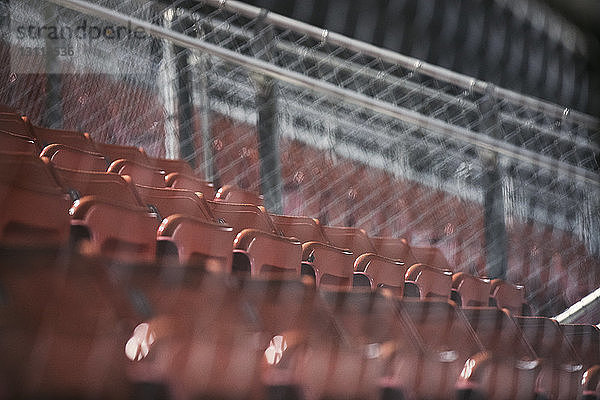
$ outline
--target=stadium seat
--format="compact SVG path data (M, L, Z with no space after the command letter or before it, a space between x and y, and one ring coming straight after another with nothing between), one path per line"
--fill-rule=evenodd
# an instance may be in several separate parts
M422 299L435 298L442 300L450 300L452 285L452 272L448 270L444 270L425 264L419 263L411 266L408 269L405 276L405 281L412 282L419 288L420 298Z
M349 227L339 227L323 226L323 230L330 243L337 247L349 249L357 257L365 253L375 253L375 248L373 244L370 240L365 231L359 228Z
M284 237L254 229L243 229L237 236L234 241L234 258L233 267L235 271L245 271L250 272L252 276L283 277L300 277L301 273L302 251L302 245L297 239Z
M417 262L413 255L406 239L402 238L382 237L370 237L371 241L375 248L376 253L382 256L389 258L400 260L409 267Z
M71 223L78 231L78 243L86 246L82 249L87 253L125 262L140 262L147 263L155 261L156 251L156 238L159 221L149 213L145 207L128 204L97 196L84 196L75 202L70 212L72 218Z
M66 130L52 129L31 125L33 136L36 137L41 148L43 148L51 144L63 144L85 151L92 152L96 151L94 144L89 134Z
M453 270L443 254L441 250L435 247L417 247L411 246L410 249L413 256L416 262L426 264L442 269L448 269Z
M149 160L142 148L137 147L103 143L99 142L93 142L97 151L104 155L109 164L120 159L127 159L145 165L149 164Z
M303 243L302 248L303 274L309 274L313 275L317 286L330 287L342 289L347 289L351 288L353 284L354 262L354 257L351 251L319 242L312 241Z
M25 117L21 117L15 113L8 112L0 114L0 132L13 134L21 137L36 138L33 134L29 120Z
M164 171L158 170L150 166L126 159L119 159L111 163L107 170L109 172L116 173L122 175L127 175L131 176L135 184L161 188L166 186L165 177L166 176Z
M0 365L0 381L3 385L2 398L87 398L122 399L132 397L132 388L126 374L126 360L123 350L130 331L134 326L135 316L132 305L123 292L117 289L101 265L90 259L71 255L67 257L63 252L27 249L14 252L0 251L0 274L2 325L0 332L0 351L2 358Z
M264 199L262 195L257 195L256 193L236 187L232 185L225 185L218 190L214 197L215 201L231 203L242 204L251 204L259 206L264 206Z
M458 296L458 304L464 307L485 307L489 306L490 290L490 280L476 277L463 272L459 272L452 275L452 290L455 291Z
M270 218L278 229L287 237L294 237L301 241L302 243L310 241L318 241L324 243L329 243L323 232L322 228L318 220L314 218L302 216L293 216L269 214Z
M50 171L47 163L34 155L21 153L0 153L0 198L2 202L0 209L0 241L3 245L16 246L65 246L69 239L69 216L68 211L71 203L68 196L57 183Z
M213 183L200 179L194 176L174 172L168 174L165 179L166 186L171 187L177 189L183 189L190 190L196 192L200 192L204 194L205 198L210 200L214 199L215 193L215 189Z
M36 145L35 139L30 137L22 136L21 135L0 130L0 147L1 151L6 152L18 152L32 154L38 154L38 149Z
M560 326L564 335L571 344L584 363L586 369L594 365L600 365L600 330L596 325L582 324L561 324Z
M515 315L526 315L528 307L525 297L525 290L524 286L510 283L500 279L494 279L491 283L491 288L490 297L501 310L505 308Z
M508 313L495 307L475 307L463 306L461 310L486 350L490 352L500 367L483 382L479 382L478 391L488 399L532 399L536 393L536 382L540 373L541 365L535 353L524 337L520 327Z
M173 214L182 214L191 216L213 222L215 222L215 218L208 204L201 193L195 193L189 190L168 188L159 188L141 185L136 185L136 189L145 205L149 206L160 215L157 216L162 220L163 218Z
M436 399L440 400L449 398L455 391L457 382L465 366L476 365L474 358L478 355L482 355L485 350L480 341L478 340L468 322L455 306L449 302L432 299L425 300L405 300L397 301L398 312L409 320L415 328L425 349L431 356L423 366L424 376L422 380L413 384L417 393L417 398Z
M166 251L169 247L164 245L170 244L176 251L179 263L184 264L202 265L208 270L213 272L230 273L232 268L233 242L235 235L231 227L212 222L206 219L182 214L172 214L163 219L158 229L157 238L159 249L159 255L165 263L172 264L167 258L170 254Z
M564 335L559 325L556 321L543 317L530 317L514 316L520 326L524 336L542 362L542 369L538 384L540 393L550 399L574 399L581 395L581 384L583 375L585 371L581 359Z
M405 280L405 276L407 269L406 265L400 261L381 256L373 253L366 253L359 256L355 261L354 266L355 274L364 274L370 282L370 286L372 290L383 288L392 292L396 297L401 298L403 295Z
M266 232L278 234L280 233L274 225L263 207L250 204L240 204L211 201L208 202L214 215L218 222L233 227L235 235L245 229L257 229Z
M52 144L45 147L40 154L40 157L46 157L51 161L53 165L64 168L75 170L105 172L108 166L103 156L99 153L81 150L62 144Z
M148 157L148 164L152 166L157 169L165 171L166 176L171 173L178 173L190 176L194 176L194 172L192 168L189 163L183 160L176 159L156 158Z

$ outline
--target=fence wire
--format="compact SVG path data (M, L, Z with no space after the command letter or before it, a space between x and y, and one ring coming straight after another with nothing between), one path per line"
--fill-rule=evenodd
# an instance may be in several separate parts
M86 21L91 36L93 26L118 30L117 23L55 4L74 5L71 1L35 2L12 0L2 4L2 56L11 62L1 66L0 101L21 110L35 123L89 132L95 140L143 147L151 155L186 159L199 174L219 185L232 184L264 194L269 211L316 217L324 224L362 227L372 236L406 237L411 245L439 247L455 270L485 275L505 258L504 274L509 280L525 284L534 313L554 315L600 285L600 182L598 177L600 132L598 121L580 113L513 94L488 84L353 41L231 1L176 2L95 0L87 3L127 17L132 24L123 40L113 40L103 33L98 38L53 40L47 30L32 38L27 27L78 27ZM228 59L169 38L135 30L141 20L232 54ZM274 68L269 73L249 67L254 59ZM73 56L61 55L60 48L73 48ZM325 84L339 91L323 90ZM490 204L490 196L502 201ZM59 48L57 55L47 50Z

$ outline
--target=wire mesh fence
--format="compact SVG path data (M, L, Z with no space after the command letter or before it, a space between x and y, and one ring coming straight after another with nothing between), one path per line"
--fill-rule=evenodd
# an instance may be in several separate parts
M502 277L525 284L534 313L554 315L600 285L600 185L598 176L600 131L597 119L519 95L488 84L231 1L176 2L140 1L30 1L2 2L2 57L11 61L1 66L0 101L20 110L36 123L89 132L95 140L143 147L151 155L185 159L194 166L198 174L220 185L231 184L261 193L270 212L317 217L324 224L362 227L372 236L406 237L411 245L440 247L453 270Z

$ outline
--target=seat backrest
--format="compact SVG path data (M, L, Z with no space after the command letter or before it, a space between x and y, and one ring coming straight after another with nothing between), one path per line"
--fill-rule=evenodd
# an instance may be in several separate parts
M441 250L435 247L415 247L411 246L410 248L413 256L417 263L421 263L426 264L442 269L452 269L450 265L443 254Z
M413 255L406 239L402 238L382 237L370 237L371 241L375 247L376 253L385 257L400 260L409 267L417 262Z
M600 365L600 330L596 325L582 324L560 324L563 333L567 339L572 345L575 350L582 358L585 364L585 370L593 365Z
M166 175L165 181L167 186L177 189L184 189L203 193L206 199L210 200L214 199L215 193L214 183L210 182L189 175L173 172Z
M294 237L298 239L302 242L317 241L324 243L328 243L328 241L324 234L321 226L318 220L314 218L302 216L294 216L270 214L270 218L278 229L287 237Z
M418 263L408 268L405 277L406 281L414 282L419 288L421 299L432 298L436 298L442 300L449 300L451 295L452 283L452 271L440 269L426 264Z
M497 307L502 309L505 308L515 315L522 315L524 306L526 303L524 286L515 284L499 279L494 279L491 283L491 289L490 296L496 303Z
M32 125L32 130L33 134L37 139L41 148L51 144L63 144L82 150L92 152L96 151L93 141L88 133L82 133L74 131L45 128Z
M38 149L35 142L35 139L25 136L4 131L0 129L0 147L1 151L6 152L19 152L33 154L38 154ZM1 120L0 123L1 126Z
M351 251L319 242L305 242L302 246L302 261L310 264L314 271L317 286L332 287L339 289L347 289L351 287L353 282L354 266L354 257Z
M162 187L166 187L165 178L165 172L137 162L125 159L118 159L120 160L113 161L108 168L107 171L123 175L130 175L135 184L161 188Z
M264 206L264 200L263 196L247 190L242 189L232 185L225 185L218 190L214 197L215 201L220 201L229 203L246 204L251 204L259 206Z
M7 112L0 114L0 132L8 133L22 137L35 138L32 131L31 125L26 117L21 117L14 113Z
M301 273L302 251L302 245L298 240L277 235L253 229L245 229L240 232L235 239L234 244L234 258L243 254L249 262L251 275L256 276L281 277L286 276L295 277L299 277Z
M276 228L266 212L262 207L250 204L240 204L212 201L208 201L214 215L218 222L233 227L236 235L244 229L256 229L272 233L279 234Z
M349 227L339 227L323 226L323 228L325 235L333 245L351 250L356 257L365 253L372 253L376 252L374 245L370 240L365 231L359 228Z
M108 166L102 154L78 149L62 144L52 144L45 147L40 154L40 157L47 157L55 166L75 170L90 171L105 172Z
M163 218L173 214L183 214L203 219L207 221L215 221L214 217L208 204L201 193L195 193L191 191L183 189L163 188L159 188L141 185L136 185L136 189L144 203L149 206L154 206Z
M53 169L61 185L66 192L70 194L73 200L86 196L92 195L98 197L108 200L114 200L121 203L137 206L145 206L130 178L118 175L113 173L75 170L64 168L54 167Z
M394 295L398 297L402 297L404 288L405 276L407 269L406 265L400 261L388 258L372 253L366 253L361 255L355 260L354 267L355 271L362 271L368 277L371 284L371 288L374 290L381 287L391 290Z
M53 245L66 245L69 237L69 215L68 211L71 204L68 196L58 184L51 172L48 164L34 155L21 153L0 153L0 160L0 216L0 241L5 244L12 245L42 246Z
M520 326L524 336L539 357L546 358L557 364L566 363L575 363L579 361L579 356L571 344L564 335L558 323L554 320L544 317L535 317L513 316Z
M452 287L460 296L462 306L487 307L489 304L490 291L491 287L489 279L478 278L463 272L459 272L452 275Z
M104 155L109 164L120 159L127 159L142 164L149 164L148 157L142 148L137 147L103 143L99 142L93 142L97 151Z
M156 158L148 157L148 164L152 166L156 169L163 170L167 175L171 173L179 173L191 176L194 176L194 172L192 168L189 163L183 160L178 159L174 159Z

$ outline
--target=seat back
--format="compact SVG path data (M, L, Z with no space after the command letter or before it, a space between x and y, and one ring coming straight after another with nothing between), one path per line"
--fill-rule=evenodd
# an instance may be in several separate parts
M452 287L458 294L460 298L460 303L463 307L467 306L480 307L486 307L489 305L490 289L491 287L489 279L484 279L472 276L463 272L459 272L452 275Z
M318 242L307 242L302 245L302 258L303 262L310 266L314 272L315 276L316 286L331 287L338 289L348 289L352 286L354 269L354 256L349 250L336 247Z
M93 142L97 151L104 155L105 158L109 164L120 159L125 159L147 165L149 161L147 156L143 149L139 147L127 146L114 144L110 144L98 142Z
M452 272L448 270L443 270L426 264L418 263L408 268L405 277L406 281L414 282L419 288L421 299L432 298L436 298L442 300L449 300L451 295L452 283Z
M600 365L600 330L596 325L580 324L561 324L560 326L564 335L571 344L577 353L582 359L584 363L584 368L587 369L594 365Z
M403 294L405 280L405 276L407 269L406 265L398 260L394 260L371 253L366 253L359 256L354 263L354 267L355 271L362 271L368 278L370 282L372 290L379 288L385 288L389 290L396 296L402 298Z
M376 251L374 246L367 235L365 231L359 228L349 227L337 227L323 226L323 228L325 235L334 246L350 249L357 258L360 254L368 253L373 253Z
M244 229L236 237L234 243L234 266L239 265L240 260L236 262L236 258L243 256L247 261L251 275L256 276L283 277L299 277L301 273L302 251L302 245L298 240L277 235L253 229Z
M130 175L135 184L161 188L166 186L165 179L165 171L154 169L153 167L129 160L125 159L119 159L111 163L107 170L109 172L116 173L120 175Z
M497 306L502 309L505 308L515 315L523 315L524 306L526 305L525 292L524 286L515 284L499 279L494 279L491 283L491 289L490 296L495 302Z
M239 188L232 185L225 185L218 190L214 197L215 201L231 203L242 204L252 204L258 206L264 206L264 200L263 196L250 191Z
M318 220L314 218L302 216L291 216L270 214L270 218L278 229L287 237L294 237L301 241L302 243L310 241L318 241L324 243L329 243Z
M165 179L166 186L178 189L184 189L203 193L206 199L210 200L214 199L215 193L215 189L213 183L197 178L194 176L193 176L175 172L168 174Z
M399 260L409 267L417 262L413 255L406 239L402 238L382 237L370 237L371 241L375 248L376 253L385 257Z
M148 157L148 164L152 166L156 169L165 171L167 175L171 173L180 173L185 175L194 176L194 172L192 168L189 163L183 160L178 159L174 159L156 158Z
M18 134L12 133L5 131L0 127L0 147L1 151L6 152L18 152L32 154L38 154L38 149L36 145L35 139L27 136L23 136ZM0 121L0 125L3 123Z
M69 233L69 215L68 211L71 204L69 198L55 180L46 162L33 155L21 153L0 153L0 205L0 242L5 245L28 246L63 246L68 243Z
M250 204L240 204L212 201L208 201L209 206L218 222L233 227L236 235L244 229L256 229L271 233L279 234L276 228L266 212L262 207Z
M28 119L26 117L22 117L14 113L8 111L0 114L0 132L7 133L21 137L25 137L33 139L36 137L33 134L31 126Z
M441 250L435 247L417 247L411 246L410 249L413 256L416 262L430 265L440 269L452 269Z
M154 206L160 215L161 219L173 214L183 214L210 221L215 220L211 210L208 204L201 193L197 194L189 190L168 188L159 188L140 185L136 185L136 189L144 203L149 206Z
M37 139L41 148L43 148L51 144L62 144L85 151L92 152L96 151L93 141L88 133L82 133L74 131L45 128L32 125L32 130L33 134Z
M108 166L103 156L99 153L81 150L62 144L52 144L45 147L40 154L40 157L46 157L56 166L73 170L90 171L104 172Z

